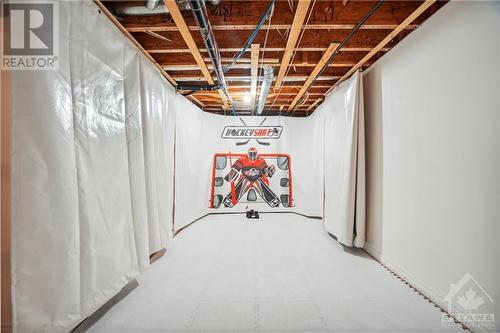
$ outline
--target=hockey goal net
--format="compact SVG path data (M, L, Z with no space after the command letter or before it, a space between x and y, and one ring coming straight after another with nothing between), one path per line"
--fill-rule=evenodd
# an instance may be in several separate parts
M288 208L293 206L293 201L291 159L290 154L272 153L259 154L257 161L248 161L247 154L239 153L218 153L214 155L212 164L211 187L210 208L218 209L239 208L243 209L249 206L253 208Z

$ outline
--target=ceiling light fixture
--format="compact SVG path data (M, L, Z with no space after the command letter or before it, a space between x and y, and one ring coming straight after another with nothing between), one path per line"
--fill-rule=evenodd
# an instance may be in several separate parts
M243 101L245 104L249 104L251 101L252 100L251 95L250 93L245 93L243 96Z

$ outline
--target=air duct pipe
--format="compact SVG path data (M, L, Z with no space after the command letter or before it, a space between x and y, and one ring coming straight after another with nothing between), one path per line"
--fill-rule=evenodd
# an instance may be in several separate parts
M264 109L265 105L273 79L273 68L269 66L263 68L263 80L260 91L257 109L257 115L261 115Z
M204 0L190 0L189 2L194 17L203 39L205 46L207 50L217 78L218 84L228 99L230 99L227 89L227 87L220 59L220 54L216 40L211 27L206 9Z
M167 7L163 6L159 6L153 9L148 9L147 7L141 6L133 6L131 7L118 7L115 9L113 9L113 14L117 15L118 16L146 16L164 14L168 13Z
M160 1L161 0L146 0L145 3L146 8L150 10L154 10L159 5Z

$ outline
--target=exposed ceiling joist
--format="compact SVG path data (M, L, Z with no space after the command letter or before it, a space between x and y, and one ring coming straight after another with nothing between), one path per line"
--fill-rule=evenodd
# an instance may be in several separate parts
M189 49L179 48L150 48L146 51L152 54L165 54L186 53L191 51ZM327 50L327 47L298 47L293 50L299 52L323 52ZM372 47L345 47L340 50L342 52L368 52L372 50ZM284 47L280 48L280 47L267 47L263 48L259 48L261 52L282 52L286 49ZM219 48L220 52L236 52L240 50L239 48ZM198 50L203 53L207 53L207 50L202 48ZM389 50L389 48L383 48L378 51L383 51L385 52ZM251 50L247 50L248 52Z
M186 75L173 75L174 79L179 82L206 82L206 78L204 76ZM251 76L226 76L226 82L251 82ZM288 75L282 82L301 82L307 80L308 76L304 75ZM328 81L337 80L341 77L337 75L325 75L317 78L318 81ZM258 79L262 82L262 77Z
M199 66L195 64L174 64L170 65L163 65L163 68L167 71L181 71L200 70ZM356 62L351 62L353 61L348 62L344 61L345 62L333 63L329 64L328 67L346 67L350 68L356 65ZM253 63L244 63L242 64L236 64L232 66L232 69L253 69ZM288 66L293 67L316 67L318 64L310 63L292 63ZM272 62L264 61L262 65L276 67L280 65ZM212 70L213 66L207 65L208 69Z
M196 104L200 107L203 108L207 106L193 95L189 95L188 98L190 99Z
M275 89L279 89L286 75L287 70L298 41L300 33L310 5L311 0L299 0L292 25L290 29L288 38L277 79L275 83Z
M326 65L332 54L333 54L340 44L338 43L331 43L327 50L322 57L313 70L301 89L298 93L293 101L288 108L288 111L292 111L305 93L321 72L322 68Z
M148 31L159 32L172 32L179 31L178 27L165 24L160 26L156 25L130 26L125 28L130 32L144 32ZM304 29L313 30L351 30L356 25L352 24L311 24L304 27ZM228 31L243 30L251 30L255 29L255 25L213 25L212 28L215 31L223 31L230 30ZM365 24L359 28L363 30L391 30L396 28L398 24ZM292 25L290 24L270 24L272 25L266 25L266 30L268 26L270 30L286 30L291 29ZM195 26L188 26L189 31L197 31L199 27ZM415 29L419 25L408 25L405 29Z
M397 35L407 26L412 22L431 6L436 0L426 0L397 27L392 31L387 36L353 67L327 91L327 94L332 91L334 87L335 87L343 81L348 78L366 62L372 58L379 50L385 46Z
M258 44L252 44L251 47L251 89L250 93L251 97L250 105L252 109L252 111L255 107L256 98L257 92L258 72L259 68L259 53L260 45Z
M177 84L173 78L159 65L156 61L144 48L123 26L100 0L93 0L99 8L125 36L129 39L140 52L158 68L160 72L172 85L176 86Z
M168 38L153 31L147 31L143 32L151 36L167 42L172 42L172 40Z
M315 100L306 110L308 112L309 112L320 103L323 99L324 98L319 98Z
M373 7L372 1L334 1L290 0L276 2L272 18L256 36L252 47L247 47L245 53L227 73L228 89L239 114L250 114L258 92L259 66L274 66L276 75L276 89L268 95L266 115L277 114L282 111L294 116L305 116L319 106L331 88L347 78L360 68L367 68L432 15L448 1L385 1L374 14L352 37L348 44L339 49L334 61L326 66L325 59L332 51L332 43L342 40ZM100 8L155 66L161 66L162 74L171 82L207 85L216 82L211 62L194 18L189 10L183 11L179 0L162 0L168 10L154 15L135 13L128 9L145 6L142 1L108 0L95 0L101 4ZM207 10L220 47L220 59L223 64L231 62L268 5L270 0L225 0L217 6L207 2ZM188 98L208 112L226 114L229 99L218 90L208 91L189 91Z
M163 1L176 25L185 42L199 67L208 84L212 85L215 83L209 71L197 46L188 28L180 10L175 0L163 0ZM229 109L228 101L227 98L221 90L219 90L219 94L223 102L224 109Z

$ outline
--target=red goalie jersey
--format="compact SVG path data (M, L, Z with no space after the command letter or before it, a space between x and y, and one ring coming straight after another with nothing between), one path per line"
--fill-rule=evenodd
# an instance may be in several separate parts
M269 166L264 159L259 156L255 148L250 148L247 155L241 157L231 166L231 170L224 178L226 181L231 183L231 191L225 198L223 202L226 207L233 207L248 191L248 190L253 188L270 207L277 207L280 203L280 201L274 192L270 189L268 177L272 177L276 170L274 165Z

